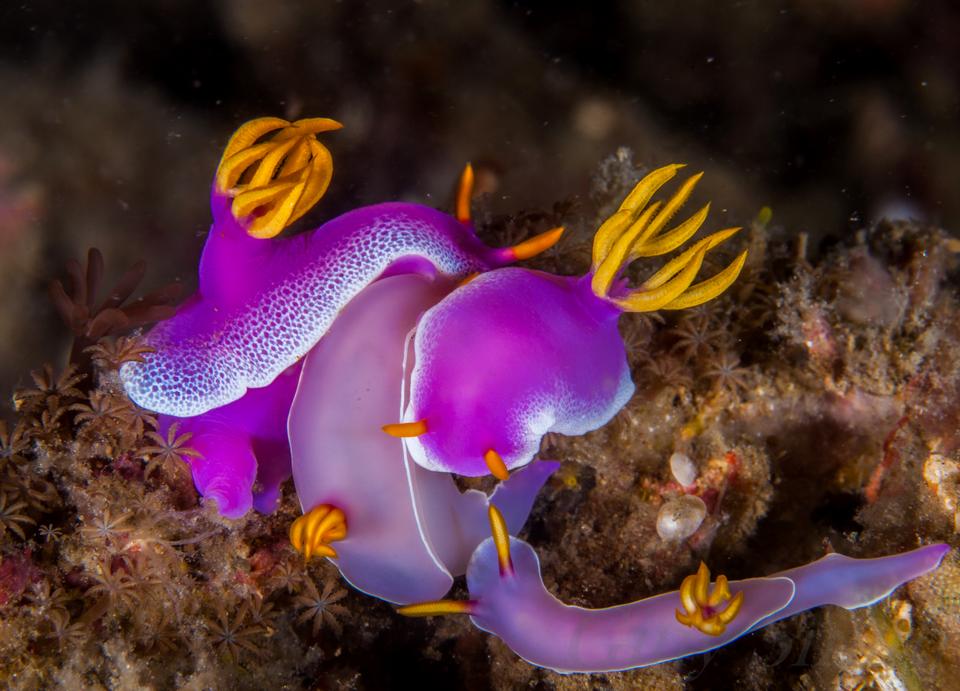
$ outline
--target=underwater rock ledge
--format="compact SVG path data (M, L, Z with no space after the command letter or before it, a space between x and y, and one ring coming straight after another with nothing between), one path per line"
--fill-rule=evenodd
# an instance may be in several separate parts
M12 688L384 688L406 675L466 687L712 688L739 681L755 688L851 688L884 680L931 685L957 670L957 556L951 552L942 567L867 609L849 612L831 607L774 625L709 655L624 673L569 678L532 667L462 619L408 621L376 601L349 590L325 560L304 561L287 542L287 528L300 511L289 483L281 487L277 513L226 520L197 496L186 464L195 456L190 434L173 425L159 432L157 419L125 397L116 370L145 355L136 338L109 334L74 364L42 367L33 374L33 386L14 392L16 418L0 429L0 527L0 675ZM747 229L751 256L733 291L698 310L657 319L634 314L621 325L637 395L607 426L582 437L547 436L539 456L562 461L534 508L524 536L537 550L548 589L565 602L601 608L675 588L703 559L732 578L777 572L835 551L861 557L904 551L935 540L957 546L960 465L960 322L957 318L957 241L936 228L886 222L815 258L800 254L797 243L763 212ZM584 271L583 242L599 221L586 209L566 219L569 239L529 264L565 274ZM707 511L691 534L666 541L656 531L661 506L685 497L696 498ZM521 215L478 230L493 247L528 233ZM683 453L692 464L679 483L669 464L672 454ZM622 160L621 177L634 182L638 172ZM624 191L604 180L613 197Z

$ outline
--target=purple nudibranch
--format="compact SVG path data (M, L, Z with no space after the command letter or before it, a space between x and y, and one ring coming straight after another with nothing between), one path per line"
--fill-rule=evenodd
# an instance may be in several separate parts
M676 591L601 611L564 606L545 590L533 547L516 538L541 487L559 464L534 459L546 432L580 435L608 423L635 391L616 321L622 312L688 308L709 301L733 284L744 264L746 251L713 277L694 283L707 252L737 232L735 228L716 232L690 245L637 287L627 285L624 269L637 259L668 254L688 243L706 219L709 204L671 228L666 227L701 177L694 174L666 202L651 199L683 166L667 165L645 176L595 235L591 271L579 278L506 266L553 246L563 229L554 229L510 248L489 248L476 237L469 215L471 168L462 177L455 217L415 204L386 203L351 211L305 234L275 237L321 199L332 177L332 157L315 135L341 126L323 117L295 122L265 117L243 125L228 143L210 192L213 221L200 263L199 290L173 316L146 334L153 351L141 362L126 363L119 374L132 400L161 414L161 429L188 432L197 457L189 459L196 488L227 517L275 510L281 483L292 474L303 513L290 528L291 543L306 556L328 557L355 588L402 606L405 615L464 613L532 663L564 672L622 670L707 651L784 617L825 603L857 608L882 598L902 583L936 568L949 547L934 544L897 556L859 560L836 555L768 577L729 582L720 575L711 590L705 564ZM450 473L474 476L492 474L502 481L492 494L459 491ZM466 573L470 601L441 600L456 577Z
M677 622L677 611L683 609L681 591L672 591L632 603L601 609L589 609L565 605L547 591L540 576L539 562L532 546L521 540L510 538L511 574L503 574L499 567L496 544L491 537L477 548L466 575L472 601L469 613L474 625L497 636L528 662L563 673L613 671L647 666L715 649L759 628L814 607L831 604L851 609L869 605L889 595L895 588L936 568L950 548L946 544L930 545L894 556L871 559L855 559L837 554L828 555L810 564L764 577L729 582L728 587L734 597L743 592L743 605L729 624L715 636Z

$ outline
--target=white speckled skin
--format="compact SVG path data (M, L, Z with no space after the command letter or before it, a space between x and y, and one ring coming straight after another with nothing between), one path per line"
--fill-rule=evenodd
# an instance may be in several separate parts
M405 263L404 270L415 273L434 272L454 278L491 268L494 254L476 239L470 227L441 212L414 204L390 203L358 209L334 219L314 231L276 241L250 239L230 216L216 209L215 218L201 264L200 290L170 319L157 325L147 336L147 344L156 349L144 363L126 363L119 373L129 396L144 408L180 417L195 416L240 398L249 387L265 387L281 372L306 354L324 335L340 312L360 291L397 263Z

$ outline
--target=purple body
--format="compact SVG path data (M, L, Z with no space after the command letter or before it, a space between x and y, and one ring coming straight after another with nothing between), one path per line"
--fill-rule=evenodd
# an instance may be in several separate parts
M128 395L141 406L159 412L164 430L179 420L181 432L192 432L191 445L203 456L190 462L198 492L215 501L223 515L236 519L252 507L272 512L280 483L290 476L289 448L286 439L286 422L302 357L322 338L343 308L369 284L381 277L404 274L446 277L450 287L471 273L505 263L503 254L478 242L470 226L435 210L418 205L394 203L363 208L338 217L311 232L287 238L264 240L251 237L230 211L230 198L214 190L210 199L214 220L201 258L198 292L183 304L174 317L157 325L147 336L147 344L155 349L143 363L126 363L120 373ZM381 420L370 433L380 435L379 426L393 420Z
M208 500L215 501L221 514L228 518L239 518L253 508L263 513L271 513L276 509L279 496L279 487L291 474L290 448L287 436L287 418L300 375L301 363L297 363L280 374L269 386L251 390L240 399L195 417L182 419L165 415L159 417L161 435L165 435L172 424L178 423L177 434L192 433L188 446L199 453L199 457L188 459L197 491Z
M628 604L596 610L565 605L548 592L541 579L538 558L528 543L511 538L512 575L501 574L493 539L489 539L476 550L467 573L470 594L475 603L470 619L480 628L498 636L519 655L533 664L562 672L614 671L646 666L715 649L761 627L813 607L832 604L849 609L866 606L890 594L898 585L936 569L950 548L946 544L930 545L899 555L874 559L854 559L834 553L808 565L764 577L730 582L732 594L744 593L744 606L722 634L715 637L678 623L675 614L682 606L678 590Z
M249 388L267 387L279 374L302 358L320 339L341 311L360 291L399 262L416 271L430 270L454 278L491 268L498 264L498 254L478 241L470 227L438 211L418 205L394 203L366 207L337 217L312 232L271 240L253 239L230 213L228 198L214 191L211 203L214 219L201 260L199 290L174 317L157 325L148 335L146 342L157 350L143 363L126 363L120 373L129 397L145 408L177 417L196 416L241 398Z
M473 476L490 474L483 455L493 448L511 470L530 462L540 447L541 436L550 431L576 436L606 424L632 396L634 389L622 340L617 329L618 309L591 293L589 281L513 267L487 273L455 291L425 313L417 330L411 400L404 417L406 421L426 420L428 433L406 442L413 458L424 468Z

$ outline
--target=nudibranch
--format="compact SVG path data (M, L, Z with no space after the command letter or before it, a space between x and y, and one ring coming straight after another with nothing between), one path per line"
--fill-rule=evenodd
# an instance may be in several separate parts
M592 270L584 277L559 276L521 268L505 268L483 274L447 296L424 314L417 329L411 399L403 419L407 444L413 458L425 468L471 476L492 473L499 477L533 460L545 432L580 435L606 424L633 396L634 387L616 320L624 312L682 309L698 305L722 293L737 278L746 258L746 251L713 277L692 285L707 252L737 232L735 227L711 234L678 255L636 288L630 288L621 277L626 267L638 258L664 255L680 247L696 233L707 216L709 204L671 230L666 225L691 194L701 175L691 176L666 203L649 203L656 191L674 176L681 166L673 165L656 170L640 181L618 210L598 231L594 241Z
M746 259L745 251L714 276L694 284L707 252L736 233L735 228L718 231L692 244L635 287L623 275L632 261L679 251L706 221L709 205L668 229L701 176L692 176L665 202L651 200L682 166L664 166L644 177L594 236L592 268L585 277L565 277L507 265L552 247L563 231L558 227L508 249L487 247L475 235L468 208L473 175L468 165L461 178L454 217L416 204L388 203L357 209L298 236L276 237L318 201L332 180L332 157L316 136L341 126L331 119L284 120L263 117L243 125L227 144L210 192L213 221L201 258L198 292L145 337L153 353L120 369L122 382L134 402L160 413L162 429L190 433L191 468L198 491L228 517L275 509L281 483L292 474L303 513L290 527L291 544L305 556L329 558L355 588L396 604L408 615L464 614L535 664L565 672L623 670L710 650L768 623L820 604L860 607L937 566L947 548L936 544L892 557L858 560L836 555L770 577L731 581L720 575L712 588L705 564L676 591L602 611L564 606L545 590L534 548L517 537L542 486L558 464L534 459L544 433L582 434L607 423L635 391L616 321L623 312L682 309L713 299L734 283ZM492 493L459 490L452 475L493 475L501 481ZM470 600L443 600L455 577L466 574Z
M440 600L401 607L400 612L412 616L467 614L476 626L499 637L515 652L530 663L564 673L618 671L652 665L718 648L756 629L814 607L830 604L852 609L867 606L889 595L897 587L936 568L950 548L944 544L930 545L894 556L871 559L855 559L833 553L809 564L768 576L728 582L724 575L717 578L711 589L709 569L702 563L697 573L686 578L679 590L600 610L565 605L548 592L541 578L538 558L530 544L511 536L495 505L489 509L492 536L478 546L468 566L467 581L471 599L467 601Z

